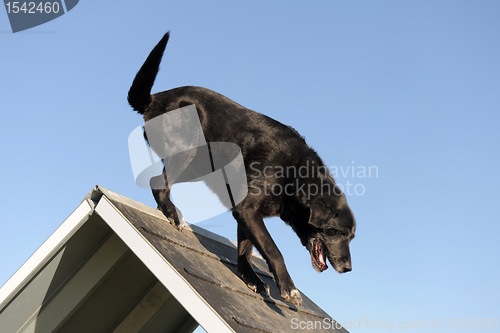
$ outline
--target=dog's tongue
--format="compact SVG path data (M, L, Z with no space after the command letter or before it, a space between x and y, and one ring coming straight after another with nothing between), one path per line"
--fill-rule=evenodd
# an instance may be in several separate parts
M318 259L321 265L321 270L323 271L327 269L328 267L326 263L323 248L323 246L320 246L320 249Z

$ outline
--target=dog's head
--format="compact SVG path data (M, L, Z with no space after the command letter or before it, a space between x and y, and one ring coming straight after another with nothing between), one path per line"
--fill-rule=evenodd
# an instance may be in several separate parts
M337 192L327 195L318 196L312 199L308 204L310 210L310 214L308 224L308 234L306 246L311 255L312 265L318 272L322 272L328 268L326 261L327 258L337 272L344 273L352 270L351 259L349 247L349 243L354 237L356 226L356 221L344 195L339 189Z

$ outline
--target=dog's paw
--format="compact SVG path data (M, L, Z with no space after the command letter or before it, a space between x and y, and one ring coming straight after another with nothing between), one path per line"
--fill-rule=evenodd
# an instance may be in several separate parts
M161 211L170 224L180 231L188 225L187 223L182 216L182 214L179 218L177 214L170 211L166 208L166 206L160 204L159 206L158 204L157 210Z
M257 283L251 282L246 283L247 287L252 291L259 294L264 298L269 298L270 296L270 289L269 285L261 281Z
M242 278L245 282L248 288L252 291L259 294L264 298L269 298L270 296L270 289L269 285L265 283L256 276L256 279L251 280L245 277L245 275L242 275Z
M301 306L302 304L302 298L300 293L297 289L293 289L288 292L289 291L285 291L281 292L281 296L284 300L297 306Z
M166 216L166 217L170 224L178 230L181 231L187 226L188 226L187 222L185 221L183 217L182 217L179 219L171 217Z
M177 227L180 231L181 230L186 227L188 226L188 225L184 218L181 216L179 219L179 223Z
M166 218L171 225L177 229L177 230L182 231L182 230L187 224L184 220L183 223L182 223L176 219L171 217L166 217Z
M247 283L247 287L253 292L257 293L257 286L253 283Z
M258 286L257 293L258 293L264 298L269 298L270 296L270 289L269 285L263 282L263 283Z
M180 219L167 218L172 226L174 226L177 230L181 231L188 225L182 216Z

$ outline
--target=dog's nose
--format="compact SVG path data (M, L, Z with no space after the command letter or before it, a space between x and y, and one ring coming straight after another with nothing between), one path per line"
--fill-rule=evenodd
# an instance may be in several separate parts
M352 270L352 266L350 262L346 262L348 263L345 263L344 268L344 273L346 272L350 272Z

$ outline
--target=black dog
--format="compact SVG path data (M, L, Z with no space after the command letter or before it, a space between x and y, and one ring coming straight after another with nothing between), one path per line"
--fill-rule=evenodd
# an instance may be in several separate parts
M128 94L130 106L143 115L145 122L170 111L194 104L207 142L232 142L240 147L247 175L248 193L244 200L232 208L233 215L238 223L238 268L244 281L253 291L261 293L264 297L269 296L269 287L258 276L252 268L251 257L253 246L262 254L274 276L282 298L299 306L303 300L286 269L283 257L262 221L264 217L278 216L291 226L310 253L313 266L319 273L327 269L326 257L338 273L351 271L349 244L353 238L356 226L353 214L347 203L346 198L317 154L294 129L257 112L252 111L213 91L200 87L185 86L154 94L150 94L169 36L168 32L152 51L136 76ZM180 227L184 220L177 215L175 207L170 200L171 180L163 189L153 188L153 193L160 209L173 225ZM163 178L167 181L165 172Z

